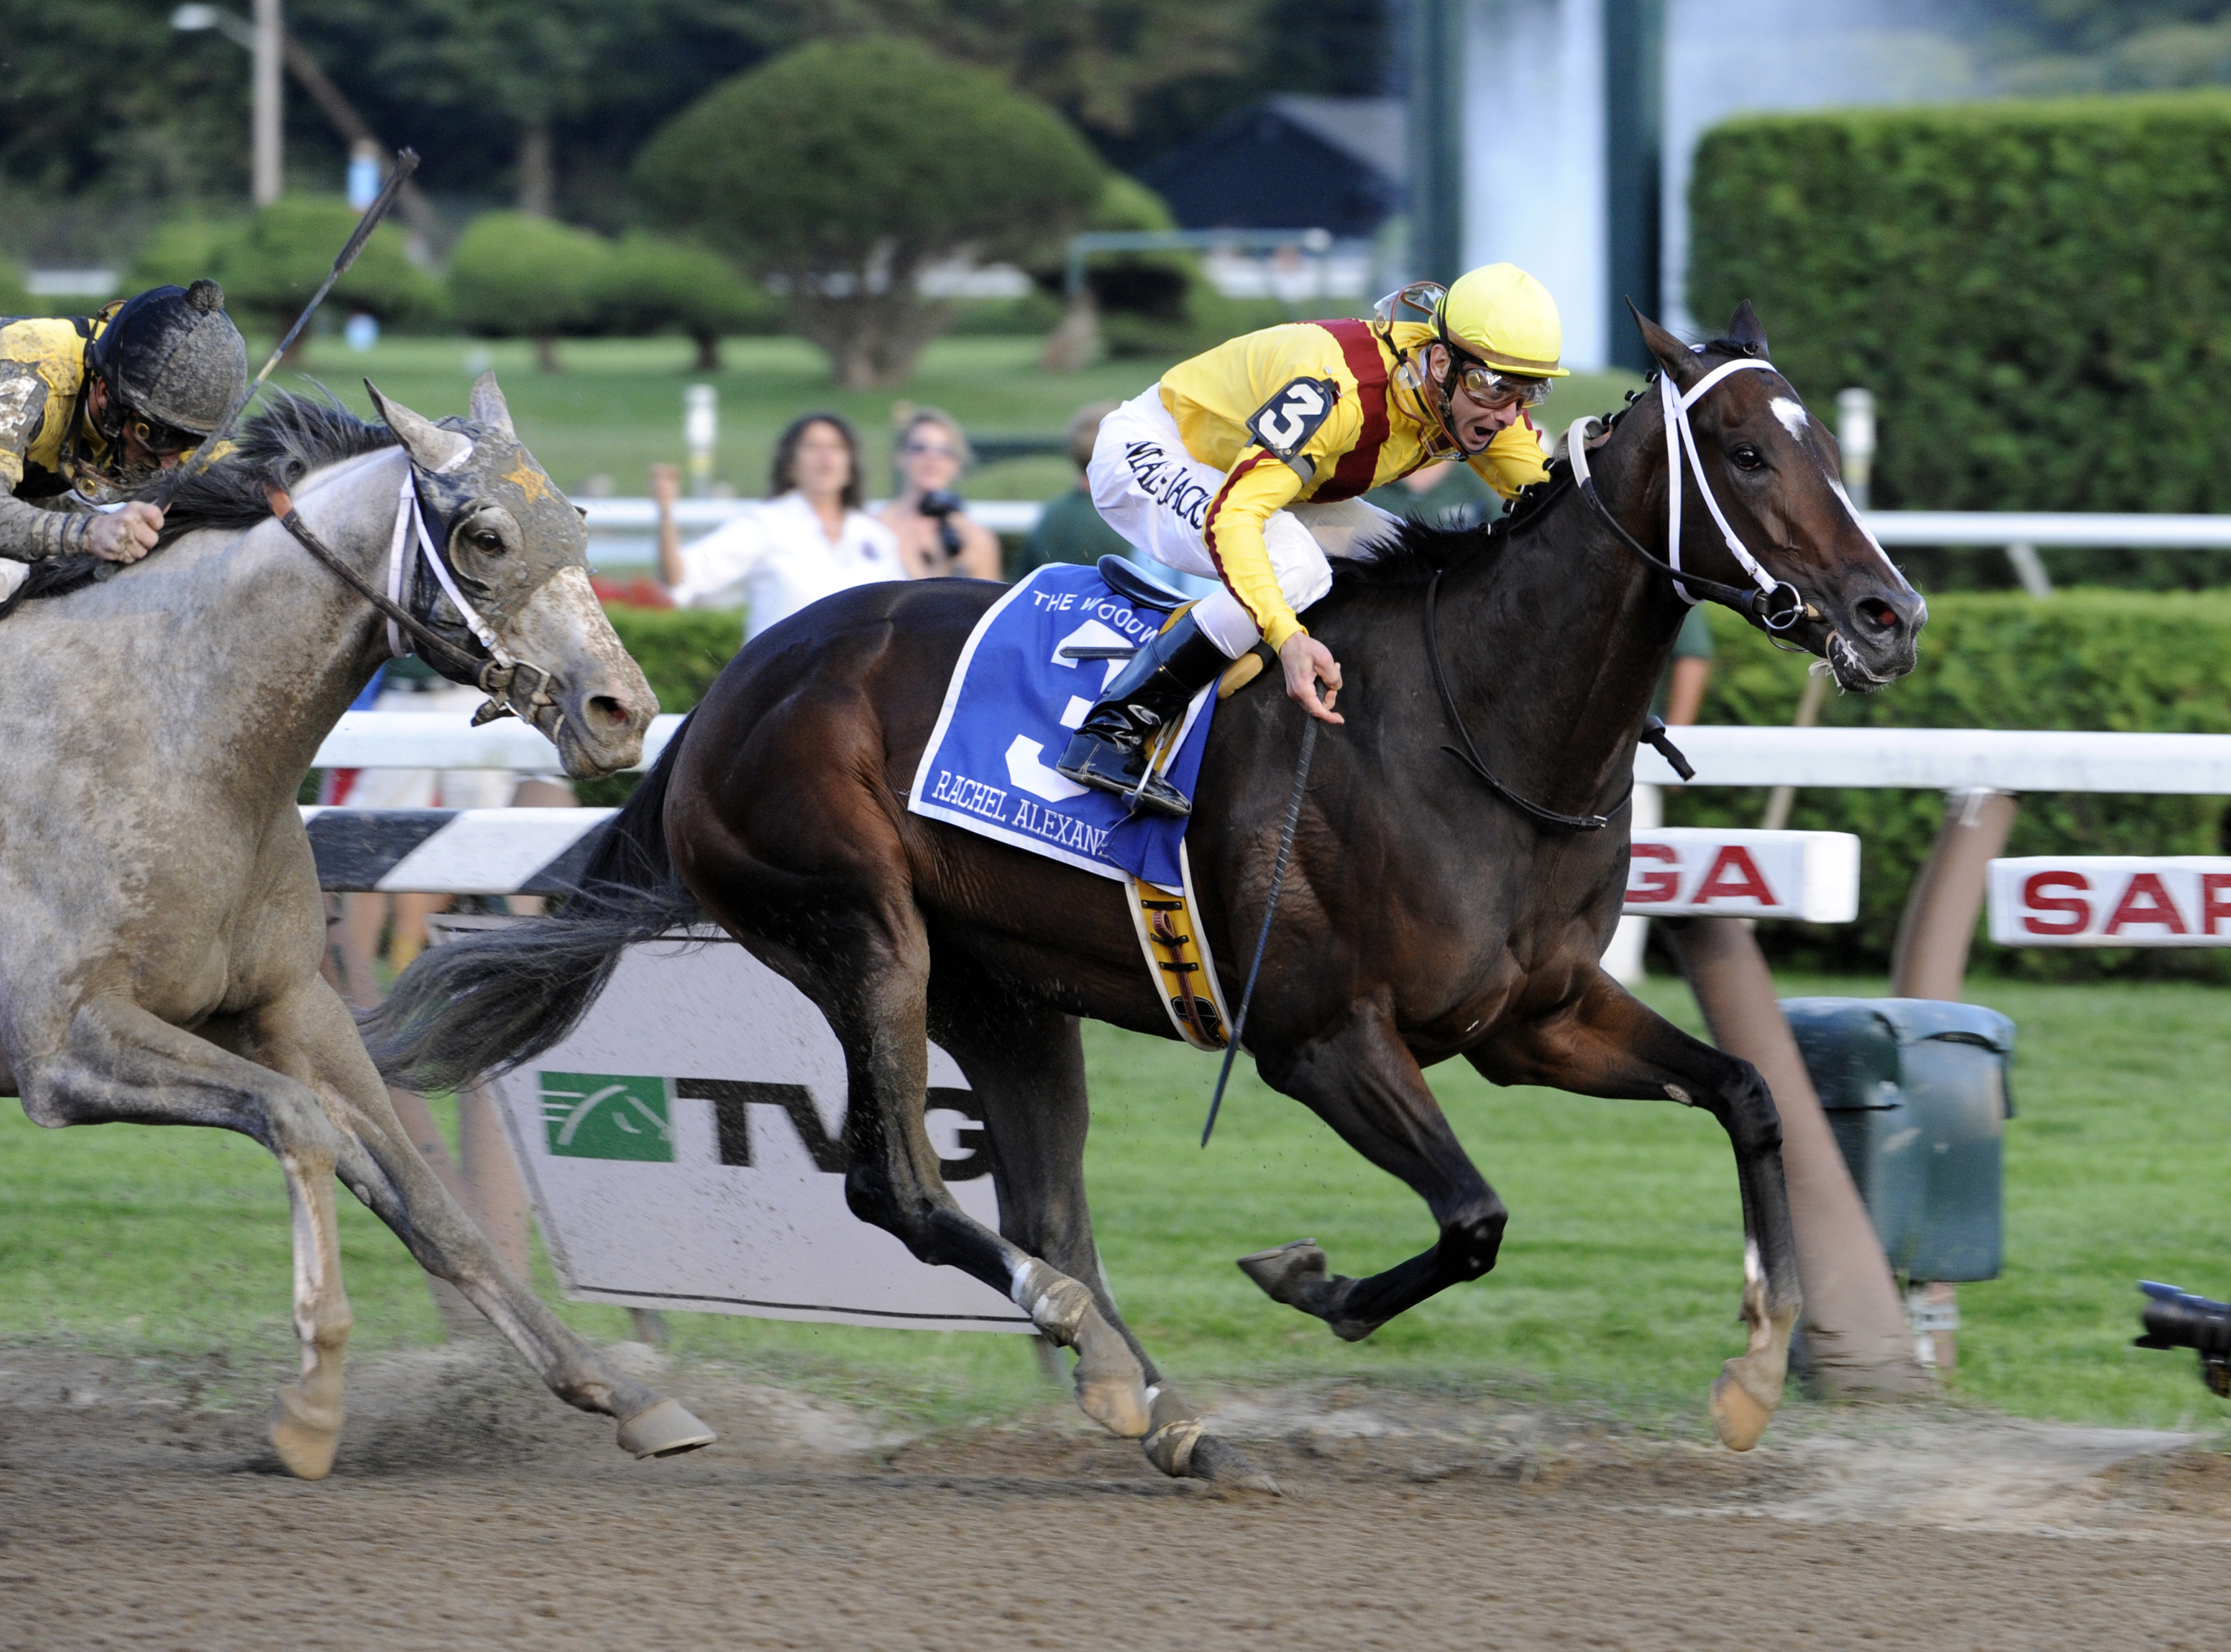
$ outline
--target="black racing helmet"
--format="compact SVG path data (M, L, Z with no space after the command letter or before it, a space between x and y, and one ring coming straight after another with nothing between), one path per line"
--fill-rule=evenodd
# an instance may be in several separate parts
M216 281L200 278L185 288L169 285L145 291L124 301L89 346L90 365L107 386L114 423L133 416L152 427L151 445L163 448L191 447L214 431L246 384L246 352L242 336L224 310L223 290Z

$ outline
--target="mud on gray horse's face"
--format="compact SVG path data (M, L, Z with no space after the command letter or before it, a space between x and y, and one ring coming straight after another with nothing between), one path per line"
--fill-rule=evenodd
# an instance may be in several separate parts
M410 458L430 537L446 558L462 591L514 658L553 673L546 705L533 706L522 694L514 707L557 744L567 772L579 779L610 772L636 762L656 701L641 672L612 631L589 583L584 520L518 438L493 372L482 374L472 390L469 418L431 422L365 386ZM462 641L469 636L453 605L437 593L431 603L436 623L454 626Z

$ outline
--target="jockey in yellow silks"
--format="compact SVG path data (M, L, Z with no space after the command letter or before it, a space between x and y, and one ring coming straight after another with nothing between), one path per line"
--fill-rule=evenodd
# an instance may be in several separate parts
M1419 282L1380 302L1373 319L1286 324L1243 336L1181 364L1103 422L1087 476L1101 516L1141 553L1222 585L1130 659L1082 724L1057 766L1074 782L1137 797L1141 806L1174 816L1190 812L1190 800L1146 766L1152 737L1234 660L1263 641L1277 653L1290 697L1330 723L1341 668L1297 616L1331 588L1330 558L1364 556L1397 522L1359 496L1427 465L1460 457L1505 499L1547 475L1542 436L1527 415L1561 376L1562 330L1555 302L1539 281L1509 263L1474 269L1447 288Z

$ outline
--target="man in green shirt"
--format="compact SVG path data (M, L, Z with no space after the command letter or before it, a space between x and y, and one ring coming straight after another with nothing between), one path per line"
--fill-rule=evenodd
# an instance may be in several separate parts
M1132 546L1101 518L1083 481L1071 490L1046 503L1038 522L1023 541L1020 552L1008 573L1017 578L1041 565L1056 562L1092 565L1106 554L1129 558ZM1078 410L1067 431L1068 451L1082 475L1090 461L1102 421L1116 404L1100 402Z

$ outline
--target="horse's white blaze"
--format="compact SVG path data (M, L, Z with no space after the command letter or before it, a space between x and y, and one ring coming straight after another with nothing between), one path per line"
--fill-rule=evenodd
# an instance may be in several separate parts
M1886 551L1866 526L1847 493L1840 477L1823 465L1829 486L1844 507L1847 514L1900 587L1911 594L1913 590L1907 579L1888 556Z
M1809 427L1809 415L1801 404L1788 397L1776 397L1772 399L1769 405L1771 410L1794 440L1803 441Z

